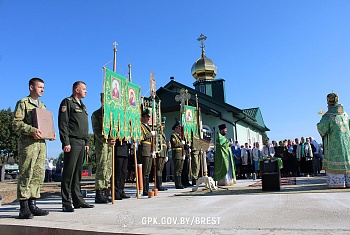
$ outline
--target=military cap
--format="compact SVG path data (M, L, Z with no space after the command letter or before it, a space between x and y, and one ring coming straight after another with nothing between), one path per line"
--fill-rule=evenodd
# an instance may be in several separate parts
M218 126L219 130L223 130L223 129L227 128L225 124L222 124Z
M166 117L162 117L161 119L161 123L165 123L166 119Z
M149 109L145 109L144 111L143 109L142 116L150 116L150 110Z
M178 121L176 121L172 128L172 130L176 130L174 129L178 126L180 126L180 122Z
M327 96L327 104L332 104L330 105L338 104L338 95L336 93L332 92L333 93L329 93Z

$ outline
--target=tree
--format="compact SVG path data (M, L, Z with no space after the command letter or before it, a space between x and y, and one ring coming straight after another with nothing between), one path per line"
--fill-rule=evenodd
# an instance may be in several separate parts
M18 162L18 158L17 143L19 136L20 136L18 132L14 131L12 124L14 116L14 115L9 107L6 111L5 109L0 110L0 164L6 163L9 157L13 157L14 158L14 162Z
M262 135L262 143L266 143L264 142L270 139L269 138L266 133L265 131Z

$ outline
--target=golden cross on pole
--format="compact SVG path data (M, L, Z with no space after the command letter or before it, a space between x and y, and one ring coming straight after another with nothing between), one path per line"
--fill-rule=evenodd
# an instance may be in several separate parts
M322 109L321 107L320 110L319 109L318 114L324 115L324 113L325 113Z
M116 41L113 43L114 49L114 60L113 67L113 71L116 72L116 67L117 59L116 61L117 47L118 45Z
M188 103L188 101L191 97L191 94L189 94L187 89L181 88L179 94L175 96L175 100L178 102L180 102L181 109L181 113L183 113L183 108L186 103Z
M156 93L156 80L154 75L154 71L153 70L150 74L150 93L153 99L154 97L155 99Z

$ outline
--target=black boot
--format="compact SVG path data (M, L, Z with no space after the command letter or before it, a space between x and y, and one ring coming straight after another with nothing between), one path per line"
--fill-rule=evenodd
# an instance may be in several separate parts
M33 219L33 215L30 210L28 204L28 200L20 200L20 207L19 218L22 219Z
M115 189L115 195L114 199L117 200L122 200L123 199L119 191L119 189Z
M175 185L176 189L183 189L184 188L181 183L181 176L175 176Z
M95 203L108 203L108 199L105 194L105 191L103 190L96 190L95 201Z
M36 199L34 198L32 198L28 200L29 208L31 212L34 216L45 216L49 214L49 211L41 209L36 206Z
M196 186L197 180L198 179L192 179L192 186Z
M157 187L158 191L166 191L167 189L163 187L162 186L162 176L157 176Z
M147 176L143 177L143 196L148 196L149 186L149 177L145 177Z
M131 197L127 195L126 194L123 190L121 196L123 199L127 199Z
M30 208L31 213L35 216L45 216L49 214L49 211L48 210L44 210L37 207L36 203L36 199L34 198L32 198L28 200L29 210Z

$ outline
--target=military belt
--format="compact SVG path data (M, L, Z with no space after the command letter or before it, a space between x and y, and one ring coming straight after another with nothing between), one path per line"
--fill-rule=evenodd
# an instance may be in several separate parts
M182 150L182 148L173 148L173 150Z
M142 141L141 144L147 144L151 145L151 142L146 141Z

